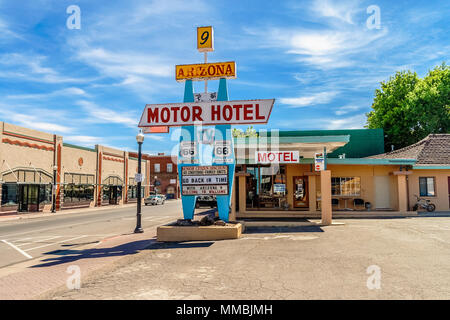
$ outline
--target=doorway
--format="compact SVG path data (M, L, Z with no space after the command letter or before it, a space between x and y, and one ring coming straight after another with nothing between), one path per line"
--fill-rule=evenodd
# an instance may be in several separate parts
M18 212L39 212L39 185L25 184L19 184L19 203Z
M390 177L388 176L374 176L374 182L375 186L374 190L375 194L375 208L378 209L390 209L391 207L390 199L391 195L391 188Z
M294 176L293 179L293 204L294 208L309 208L308 191L308 177L306 176Z

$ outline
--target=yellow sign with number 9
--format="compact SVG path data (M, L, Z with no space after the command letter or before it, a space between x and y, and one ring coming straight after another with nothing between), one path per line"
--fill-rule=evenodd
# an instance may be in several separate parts
M197 30L197 47L198 51L203 52L205 52L214 51L213 30L212 26L209 26L205 27L198 27Z

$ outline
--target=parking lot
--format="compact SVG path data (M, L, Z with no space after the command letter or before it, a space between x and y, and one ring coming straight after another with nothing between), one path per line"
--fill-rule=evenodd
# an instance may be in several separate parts
M312 228L262 229L243 234L242 238L237 240L175 243L154 243L147 249L132 257L122 259L113 269L82 281L81 290L62 290L48 297L55 299L450 299L450 217L420 217L398 219L338 219L346 225Z

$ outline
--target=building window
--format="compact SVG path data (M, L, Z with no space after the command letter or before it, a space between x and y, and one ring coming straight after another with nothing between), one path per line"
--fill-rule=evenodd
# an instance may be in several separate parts
M332 193L333 196L360 196L361 191L360 178L361 177L332 177L331 179Z
M160 171L160 164L158 163L154 165L154 169L155 173L159 173Z
M70 203L88 201L94 201L94 175L83 174L65 173L64 178L65 185L64 186L64 203Z
M419 184L420 192L420 196L424 196L431 197L435 196L435 178L433 177L419 177Z
M5 206L12 205L17 205L18 203L18 185L14 183L15 184L11 184L7 183L2 185L2 192L1 205Z
M173 165L170 163L168 163L167 166L167 172L170 173L171 173L173 169Z

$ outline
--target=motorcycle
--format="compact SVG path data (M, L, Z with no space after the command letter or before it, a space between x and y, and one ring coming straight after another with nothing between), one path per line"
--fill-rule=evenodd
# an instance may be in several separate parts
M413 211L417 211L420 208L426 209L429 212L431 212L435 211L435 205L428 200L429 199L423 199L415 195L416 199L417 199L416 203L413 207Z

